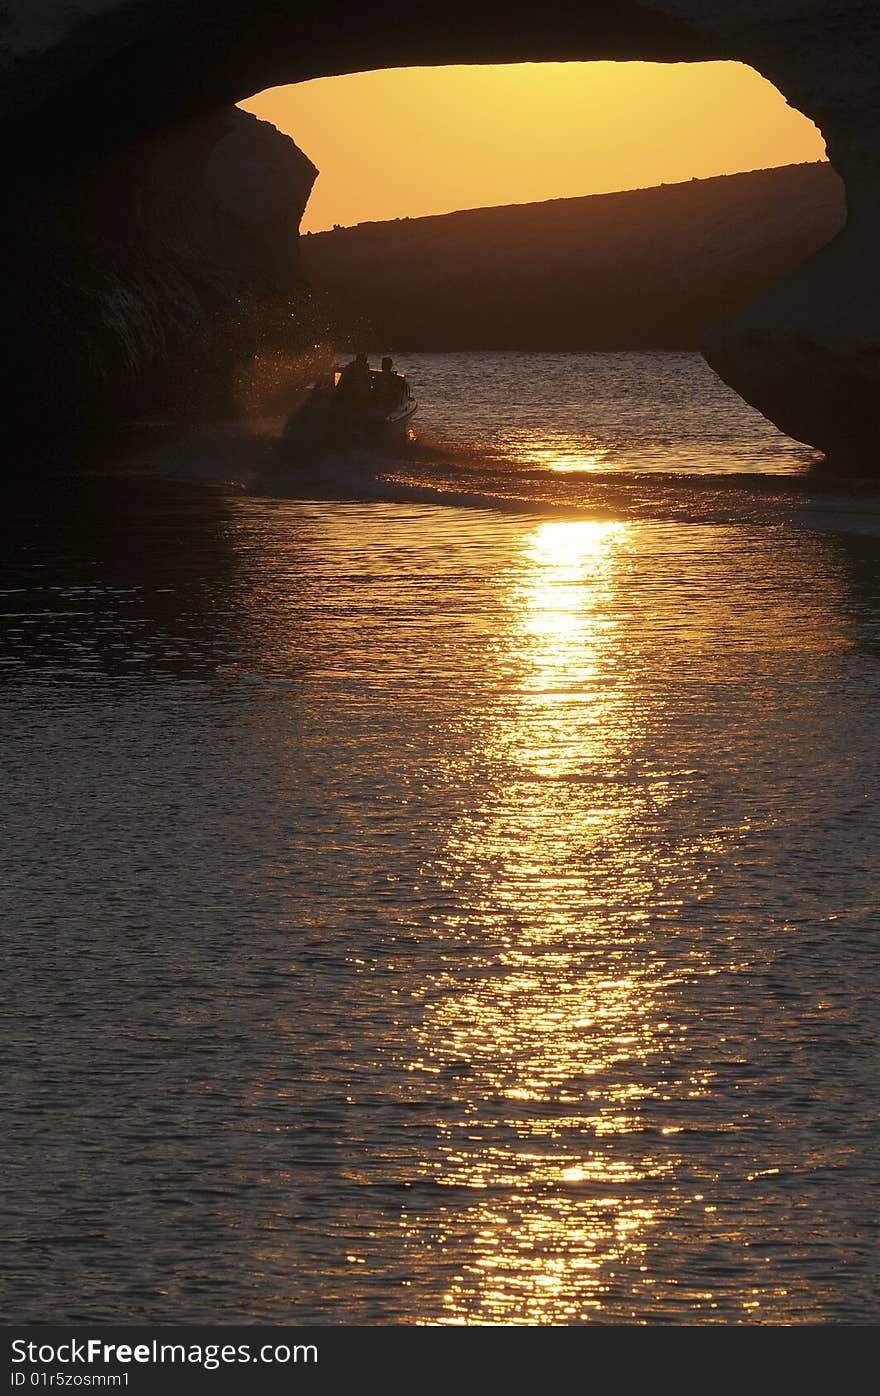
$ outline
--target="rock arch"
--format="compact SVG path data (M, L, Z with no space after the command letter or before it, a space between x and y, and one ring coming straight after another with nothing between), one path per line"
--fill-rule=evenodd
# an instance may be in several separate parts
M563 0L553 7L535 6L525 21L498 0L450 0L443 5L371 6L340 0L331 8L286 0L182 0L173 7L138 0L8 0L0 20L0 118L9 187L24 206L152 132L205 114L267 86L366 68L461 62L615 59L674 61L732 59L747 63L773 82L789 102L817 122L826 140L829 157L847 185L848 224L834 242L736 319L712 330L706 356L727 381L788 433L840 457L869 461L880 368L880 289L875 252L880 214L880 12L874 0Z

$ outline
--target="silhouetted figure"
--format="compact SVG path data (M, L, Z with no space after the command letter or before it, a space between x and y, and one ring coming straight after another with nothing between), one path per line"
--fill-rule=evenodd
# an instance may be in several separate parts
M377 404L386 412L394 410L401 402L404 392L404 381L402 376L393 370L393 359L389 356L385 356L381 362L381 372L375 376L374 392Z
M372 395L372 375L366 353L360 353L342 369L336 389L336 400L349 408L361 408L370 406Z

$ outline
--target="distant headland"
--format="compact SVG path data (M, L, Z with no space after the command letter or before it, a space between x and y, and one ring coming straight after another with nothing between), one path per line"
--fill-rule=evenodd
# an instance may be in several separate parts
M329 294L340 319L363 327L376 350L555 350L698 349L707 326L736 312L825 244L842 228L846 216L842 181L829 164L810 163L621 192L359 225L301 237L302 271L314 287Z

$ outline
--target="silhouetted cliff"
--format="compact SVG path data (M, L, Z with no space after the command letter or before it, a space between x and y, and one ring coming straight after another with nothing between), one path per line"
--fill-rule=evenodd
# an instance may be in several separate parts
M9 342L15 347L11 409L27 429L64 437L144 413L182 416L201 410L229 410L236 364L260 351L288 347L297 336L312 338L298 262L298 225L317 171L295 144L269 124L231 107L145 139L84 177L34 203L19 226L6 225L3 248L7 273L0 304Z
M828 164L816 163L700 180L648 189L370 224L307 236L302 241L303 269L314 284L329 292L343 314L367 320L374 349L554 349L699 348L706 326L738 310L831 239L845 222L842 182Z

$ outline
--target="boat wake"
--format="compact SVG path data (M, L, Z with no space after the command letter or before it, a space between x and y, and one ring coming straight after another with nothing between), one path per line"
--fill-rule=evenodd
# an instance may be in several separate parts
M514 460L484 448L449 442L436 434L420 432L416 440L384 449L377 445L352 445L285 461L279 449L284 419L266 418L247 422L213 424L197 429L132 460L133 473L192 483L212 484L263 497L303 500L418 504L543 516L789 527L880 535L880 492L875 482L819 475L748 472L699 473L598 469L557 471Z

